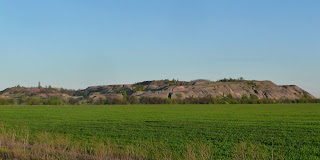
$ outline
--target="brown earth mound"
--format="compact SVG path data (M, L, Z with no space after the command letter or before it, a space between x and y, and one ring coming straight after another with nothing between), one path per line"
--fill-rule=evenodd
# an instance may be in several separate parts
M176 81L162 80L160 81L147 81L134 84L122 85L115 85L95 86L89 87L86 89L77 91L71 90L63 90L59 88L33 88L17 87L9 88L1 92L0 93L0 98L10 98L24 96L33 96L45 98L55 96L63 97L67 98L72 97L79 98L92 98L96 99L100 97L121 98L124 93L138 97L157 97L164 98L181 99L189 97L200 97L209 96L214 97L218 96L223 97L229 95L231 95L236 98L240 98L244 95L255 95L260 98L272 98L279 99L283 98L294 99L298 99L305 95L315 98L315 97L297 86L293 85L289 85L279 86L270 81L249 81L245 80L230 82L214 82L206 80L201 80L188 82L184 81Z

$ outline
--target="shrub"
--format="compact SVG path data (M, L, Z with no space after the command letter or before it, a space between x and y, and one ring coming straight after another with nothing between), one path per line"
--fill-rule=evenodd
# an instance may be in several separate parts
M42 100L34 96L30 97L29 97L25 99L24 104L29 105L41 105L42 104Z
M216 81L219 82L241 82L245 80L243 79L245 78L241 77L237 79L234 79L230 77L229 79L225 78L218 80Z
M73 105L79 105L80 101L78 99L74 98L69 98L68 100L68 104Z
M128 92L124 91L123 96L123 100L126 101L127 99L127 93Z
M127 99L128 103L131 104L138 104L139 103L139 99L135 96L128 96Z
M65 104L64 100L60 97L56 96L52 97L48 98L50 99L43 100L43 104L48 105L61 105Z
M138 85L136 85L134 91L144 91L144 86L140 84Z
M110 98L108 96L104 102L104 104L112 105L119 104L125 104L123 100L118 98Z

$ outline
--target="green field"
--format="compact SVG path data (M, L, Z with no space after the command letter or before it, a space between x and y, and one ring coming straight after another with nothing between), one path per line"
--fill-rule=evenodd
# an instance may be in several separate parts
M38 134L45 133L52 135L62 135L82 145L94 145L95 141L116 145L118 149L113 154L123 154L127 152L129 146L131 146L131 157L146 159L161 159L165 158L172 159L251 159L320 159L320 104L271 104L267 105L134 105L112 106L0 106L0 123L7 129L27 128L29 132L28 137L30 143L36 143Z

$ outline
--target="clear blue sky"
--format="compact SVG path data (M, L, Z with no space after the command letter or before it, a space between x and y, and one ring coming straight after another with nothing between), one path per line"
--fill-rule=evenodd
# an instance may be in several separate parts
M320 98L320 62L320 0L313 0L303 1L293 0L281 1L277 0L259 1L214 1L160 0L130 1L116 0L112 1L98 0L32 0L24 1L0 0L0 90L19 84L25 86L36 86L39 80L44 85L77 89L95 85L132 83L145 80L168 79L190 80L201 78L214 80L226 77L236 78L242 76L247 79L266 80L271 80L278 84L296 84Z

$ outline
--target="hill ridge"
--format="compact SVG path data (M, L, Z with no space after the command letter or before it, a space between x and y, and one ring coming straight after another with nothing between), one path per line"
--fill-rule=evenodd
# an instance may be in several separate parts
M285 99L297 99L306 95L315 99L315 97L306 91L295 85L278 85L268 80L261 81L255 80L224 79L217 81L212 81L200 79L199 80L189 81L167 80L156 80L139 82L134 84L120 84L91 86L81 90L69 90L60 88L25 87L14 87L8 88L0 92L0 98L15 98L23 96L28 97L32 96L46 98L54 96L58 96L68 98L73 97L78 99L91 98L95 99L103 97L109 97L121 99L124 93L130 96L141 97L154 97L176 99L182 99L190 97L203 97L207 96L214 97L218 96L223 97L230 95L235 98L240 98L244 95L255 95L260 99L264 98Z

